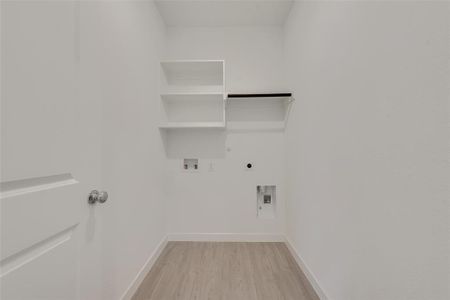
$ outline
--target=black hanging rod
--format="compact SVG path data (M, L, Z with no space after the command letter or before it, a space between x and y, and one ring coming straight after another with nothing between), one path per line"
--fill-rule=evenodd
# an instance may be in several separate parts
M250 94L228 94L228 98L260 98L279 97L292 97L292 93L252 93Z

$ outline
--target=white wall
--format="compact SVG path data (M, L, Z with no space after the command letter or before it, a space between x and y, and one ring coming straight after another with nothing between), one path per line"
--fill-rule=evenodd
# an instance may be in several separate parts
M102 153L103 189L109 191L110 199L100 208L103 212L103 233L102 270L103 290L102 299L119 299L166 234L164 183L165 158L164 151L157 126L159 105L157 72L161 53L164 46L164 26L153 2L135 1L107 2L91 1L81 3L80 11L81 79L83 83L81 92L83 97L100 98L103 104L101 117L103 126L102 135Z
M169 160L168 165L170 187L168 203L168 229L170 233L254 233L275 234L284 233L284 163L283 132L267 132L247 133L237 132L217 133L203 134L197 132L196 137L202 151L190 150L189 155L200 157L200 171L196 173L184 173L181 169L183 150L190 146L186 133L173 134L169 136L168 147ZM216 27L212 28L194 27L189 28L167 27L167 40L166 59L224 59L226 63L226 91L232 92L279 91L285 88L282 59L283 51L283 32L281 27ZM260 220L256 218L256 184L277 184L278 211L276 220ZM256 166L252 172L244 169L247 162L251 162ZM214 171L208 171L211 163Z
M448 193L449 171L447 158L449 79L449 4L442 2L297 2L291 12L286 28L286 63L289 81L298 102L292 111L287 134L288 184L288 236L330 299L354 300L449 299L449 200Z

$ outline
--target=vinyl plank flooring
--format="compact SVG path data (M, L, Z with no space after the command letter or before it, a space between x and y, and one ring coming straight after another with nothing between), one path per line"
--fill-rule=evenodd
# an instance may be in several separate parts
M284 243L252 243L230 242L169 242L133 297L133 300L271 300L318 300L319 298L297 264Z

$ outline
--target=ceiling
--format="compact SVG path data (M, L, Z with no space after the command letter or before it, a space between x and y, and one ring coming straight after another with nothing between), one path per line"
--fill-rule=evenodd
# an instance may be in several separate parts
M279 26L284 24L294 0L155 0L157 6L167 26L211 26L215 27L222 26Z

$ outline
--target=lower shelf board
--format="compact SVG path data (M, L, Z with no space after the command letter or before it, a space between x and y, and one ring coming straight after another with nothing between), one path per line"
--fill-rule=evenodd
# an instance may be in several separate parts
M244 122L230 121L228 122L227 123L227 128L228 130L237 131L242 131L240 130L247 131L283 131L285 128L285 122L283 121L275 121L269 122L271 121L261 122Z
M221 122L170 122L162 124L158 127L161 129L203 129L201 128L210 129L225 129L225 123Z
M170 122L164 123L159 126L160 129L217 129L222 130L226 129L234 131L242 131L240 130L249 131L283 131L285 128L285 122L281 121L277 121L273 122L228 122L226 126L225 123L221 122Z

